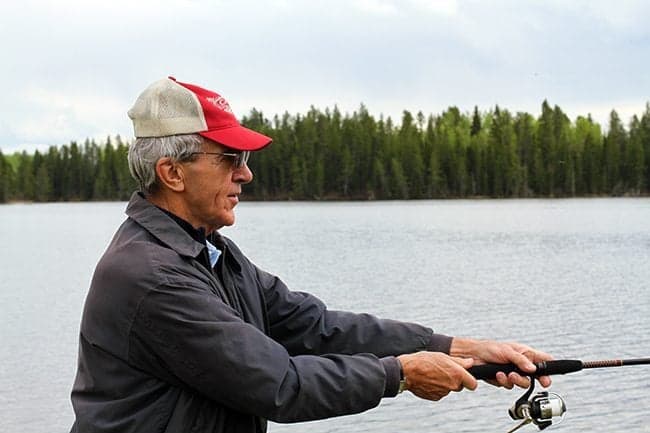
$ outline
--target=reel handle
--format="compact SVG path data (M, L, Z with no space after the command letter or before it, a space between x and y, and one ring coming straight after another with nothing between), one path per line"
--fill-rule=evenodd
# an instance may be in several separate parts
M473 366L467 371L478 380L490 380L495 379L498 372L503 372L507 375L511 372L516 372L523 376L539 377L539 376L563 374L579 371L583 369L583 362L579 360L554 360L550 361L543 361L536 363L537 369L534 373L526 373L519 369L513 364L486 364Z

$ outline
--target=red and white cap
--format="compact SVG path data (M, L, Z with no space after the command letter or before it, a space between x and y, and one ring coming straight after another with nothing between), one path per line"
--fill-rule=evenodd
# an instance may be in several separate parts
M142 92L128 113L133 122L136 137L156 137L195 133L235 150L248 151L258 151L272 142L271 138L240 125L225 98L214 92L195 85L178 82L173 76L154 82Z

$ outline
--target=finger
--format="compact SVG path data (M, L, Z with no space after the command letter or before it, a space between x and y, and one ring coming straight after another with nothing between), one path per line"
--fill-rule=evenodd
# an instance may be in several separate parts
M547 361L553 360L554 358L553 356L547 353L539 351L533 351L534 353L533 358L532 358L534 362Z
M540 376L538 379L539 383L545 388L548 388L551 384L552 381L550 377L548 376Z
M478 384L477 380L470 374L465 370L463 373L462 384L463 387L473 391L477 388Z
M437 392L431 395L430 400L434 401L438 401L440 400L449 394L449 391L439 391L441 392Z
M515 347L515 349L521 353L529 359L534 362L553 360L553 356L547 353L533 349L527 346L525 346L519 350Z
M461 382L458 391L462 390L464 388L471 390L475 390L478 385L477 380L466 370L473 365L474 361L470 358L465 358L451 357L461 367L460 371L461 377Z
M497 373L495 377L496 385L502 387L509 389L513 389L513 384L509 381L508 377L505 373L501 372L497 372Z
M522 388L528 388L530 385L530 380L528 377L522 376L514 372L513 372L508 375L508 380L513 384L518 386Z
M508 356L511 362L512 362L524 372L533 373L536 371L536 367L534 363L527 356L512 349L509 352Z

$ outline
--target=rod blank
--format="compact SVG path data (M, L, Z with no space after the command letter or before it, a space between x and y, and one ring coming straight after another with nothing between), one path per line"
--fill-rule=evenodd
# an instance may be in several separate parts
M591 361L587 361L583 362L583 368L601 368L614 367L636 365L643 365L650 364L650 358L638 358L636 359L623 359L613 360Z

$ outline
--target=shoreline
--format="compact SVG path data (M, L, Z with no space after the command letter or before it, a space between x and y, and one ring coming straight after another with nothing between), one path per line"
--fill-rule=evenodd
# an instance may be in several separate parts
M455 197L448 197L405 199L344 198L340 197L332 197L308 199L294 199L290 197L269 198L265 199L244 194L242 202L305 202L324 203L329 202L334 203L351 202L356 203L369 202L424 201L454 201L467 200L478 201L501 200L555 200L578 199L629 198L650 198L650 194L635 194L609 195L603 194L572 196L542 196L508 197L475 196ZM71 200L47 201L11 200L0 204L0 205L41 204L68 203L97 203L124 202L129 200L114 199L116 200Z

